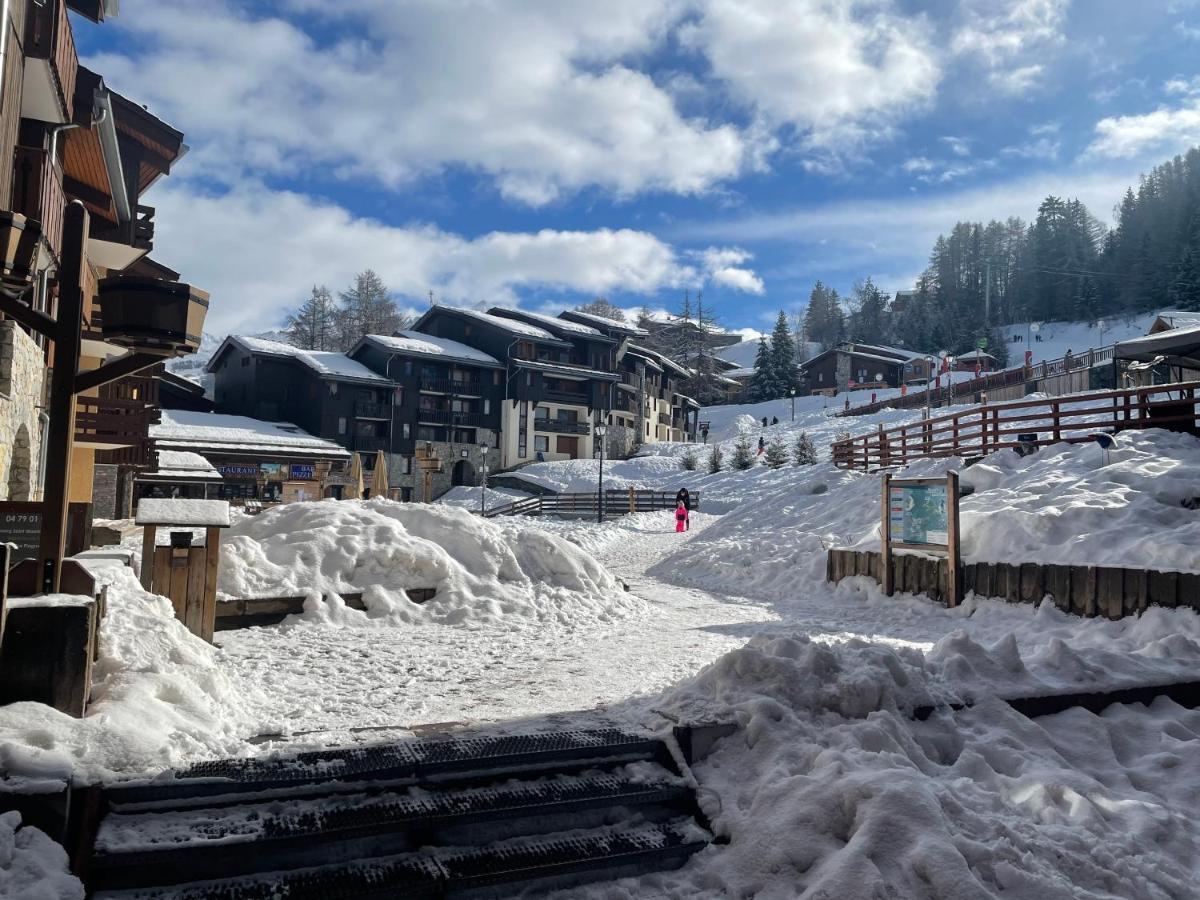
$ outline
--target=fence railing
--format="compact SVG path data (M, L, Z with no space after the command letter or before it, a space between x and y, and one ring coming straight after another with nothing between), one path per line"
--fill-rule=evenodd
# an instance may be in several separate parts
M873 414L884 409L916 409L928 405L935 406L1011 386L1095 367L1113 361L1114 344L1102 348L1090 349L1083 353L1053 360L1045 360L1028 367L1018 367L980 375L975 378L956 382L945 387L932 387L854 407L838 412L837 416L850 417Z
M543 495L519 500L486 510L486 517L521 515L535 516L544 515L567 515L594 516L599 513L600 495L598 491L582 493L566 493ZM627 489L603 491L604 514L606 518L646 511L673 510L677 504L675 492ZM693 511L700 509L700 492L691 492L689 498L689 508Z
M1197 428L1196 390L1200 381L1085 393L1045 399L992 404L895 427L833 442L832 461L841 468L867 470L905 465L917 459L958 456L985 456L1000 449L1043 446L1061 442L1081 442L1093 439L1096 434L1151 427Z

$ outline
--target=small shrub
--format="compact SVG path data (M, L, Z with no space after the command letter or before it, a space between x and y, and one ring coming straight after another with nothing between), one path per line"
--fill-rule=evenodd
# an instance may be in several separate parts
M732 462L734 470L747 470L753 467L755 463L754 447L749 436L744 434L735 441Z
M788 455L786 446L781 438L778 437L771 440L767 445L765 449L764 458L766 465L772 469L778 469L783 467L788 461Z
M681 457L681 465L684 470L689 471L695 471L698 467L698 459L697 452L693 449L687 449Z
M722 471L723 465L723 453L719 444L714 444L709 455L708 462L708 471L712 474L716 474Z
M797 438L793 448L793 460L796 466L815 465L818 461L818 456L815 446L809 437L806 432L801 432Z

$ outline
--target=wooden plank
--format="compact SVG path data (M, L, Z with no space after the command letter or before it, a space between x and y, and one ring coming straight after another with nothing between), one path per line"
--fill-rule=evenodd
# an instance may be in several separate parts
M1097 567L1096 572L1097 579L1096 586L1096 603L1097 615L1104 615L1111 619L1121 618L1123 614L1124 579L1122 570L1114 567Z
M95 601L87 600L71 605L40 606L35 604L18 604L9 609L3 643L0 647L0 704L24 701L44 703L69 715L79 717L84 714L89 694L93 643L96 626Z
M1072 614L1089 617L1096 616L1097 573L1095 568L1090 566L1071 566L1069 580L1070 600L1069 607Z
M858 576L869 577L871 573L870 560L871 555L869 551L857 551L855 554L855 571Z
M1019 596L1023 602L1035 604L1040 603L1044 596L1043 575L1042 567L1035 563L1022 563L1019 568Z
M868 576L878 582L880 578L880 564L881 554L876 551L868 551Z
M220 555L220 529L216 528L206 528L205 545L206 549L203 584L202 588L203 610L201 637L211 643L215 627L216 594Z
M153 563L152 588L153 592L165 596L169 595L170 576L169 557L169 547L161 548L155 547L153 555Z
M1140 614L1148 608L1148 572L1143 569L1124 568L1123 573L1122 615Z
M1148 579L1148 603L1162 607L1175 608L1178 602L1179 573L1173 572L1150 571Z
M1057 608L1065 612L1070 612L1070 567L1062 565L1045 565L1044 570L1044 590L1051 595Z
M934 561L935 566L934 585L930 592L930 598L938 602L948 603L949 593L949 559L939 559ZM962 583L965 590L965 578Z
M169 585L168 596L174 606L177 618L186 625L187 576L188 572L186 565L174 565L173 552L175 548L165 548L169 567Z
M980 562L975 565L975 591L977 595L987 598L992 598L996 596L995 585L996 572L994 563Z
M957 472L950 471L946 474L948 547L948 571L947 606L957 607L961 601L963 594L960 583L961 577L960 522L959 513L959 482Z
M895 586L894 560L892 555L889 504L890 474L884 474L882 478L881 527L881 551L880 580L884 594L891 596L894 592Z
M143 530L143 535L141 565L141 584L145 590L152 592L154 556L154 547L155 535L157 530L156 526L146 526Z
M1179 573L1177 581L1177 606L1186 607L1200 611L1200 574L1188 573Z
M827 551L826 568L826 582L836 584L838 580L836 573L835 561L836 557L836 550L831 549Z
M204 588L207 548L201 547L193 547L188 551L187 580L185 591L185 625L192 633L205 639L203 634L204 626Z

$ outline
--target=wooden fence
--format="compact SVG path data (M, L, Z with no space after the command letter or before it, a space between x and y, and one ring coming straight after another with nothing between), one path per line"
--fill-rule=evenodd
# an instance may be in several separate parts
M599 514L600 492L550 494L531 497L487 509L486 517L517 515L530 515L595 516ZM677 506L676 492L628 489L624 490L609 490L604 492L604 514L606 518L646 511L673 510ZM690 492L690 510L697 511L700 507L700 492Z
M933 387L846 409L837 413L838 417L853 417L872 414L887 409L918 409L927 406L936 407L960 401L974 402L975 395L1021 393L1029 383L1045 382L1047 394L1066 387L1068 393L1080 379L1076 376L1092 368L1112 362L1114 347L1111 345L1060 359L1044 361L1028 367L1020 367L984 374L972 379L956 382L945 387Z
M1175 384L1086 393L1055 398L992 404L886 429L881 424L877 432L833 442L832 459L839 468L867 470L904 465L918 459L944 457L981 457L1005 448L1042 446L1062 442L1086 442L1097 434L1152 427L1195 432L1197 424L1196 392L1200 381Z
M964 592L1014 603L1039 603L1049 595L1060 610L1082 616L1118 618L1143 612L1150 606L1200 608L1200 574L1115 567L1027 563L1017 564L981 562L963 564L961 571ZM946 597L946 561L916 554L898 554L893 559L896 590L924 595L943 603ZM827 580L836 583L847 577L864 576L880 581L881 553L832 548L827 555Z

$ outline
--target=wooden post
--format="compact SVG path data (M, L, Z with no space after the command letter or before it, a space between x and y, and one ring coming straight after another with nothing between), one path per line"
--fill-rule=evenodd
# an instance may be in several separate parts
M206 546L205 571L203 589L203 615L201 637L211 643L215 627L216 593L220 553L220 529L211 527L206 529L205 542Z
M62 241L62 262L58 271L59 298L54 339L54 358L49 403L49 422L45 437L46 478L43 495L44 510L39 551L41 592L59 593L67 523L71 456L74 439L76 405L75 380L80 356L83 307L83 276L86 265L85 250L89 226L88 212L81 202L75 201L68 205L65 212Z
M961 565L959 515L959 496L958 473L952 471L947 473L947 529L948 555L947 578L947 606L956 607L962 599L961 588Z
M894 576L891 546L890 515L890 488L891 474L884 474L882 478L881 546L881 554L880 571L882 588L885 595L891 596L894 591Z
M143 588L147 591L152 591L153 579L154 551L157 527L153 525L146 525L143 529L143 536L140 579Z
M1057 399L1051 401L1054 440L1057 441L1061 440L1061 431L1060 404Z
M636 512L636 500L634 487L630 486L628 490L628 496L629 512L632 514Z

